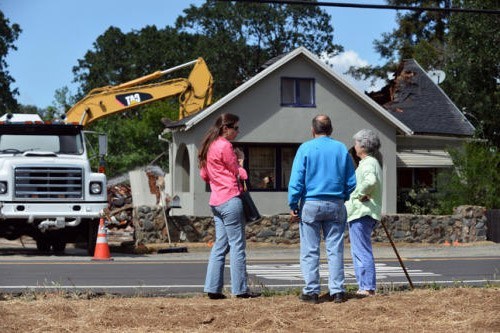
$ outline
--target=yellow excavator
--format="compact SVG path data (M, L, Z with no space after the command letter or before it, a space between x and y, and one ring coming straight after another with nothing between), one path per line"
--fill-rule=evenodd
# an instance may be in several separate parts
M66 123L76 123L85 126L99 119L143 105L178 95L180 104L179 113L179 120L201 110L211 104L213 85L213 78L204 59L200 58L172 68L147 75L116 86L108 86L94 89L67 112L65 120ZM147 83L158 79L167 74L189 66L194 66L187 78L178 78L152 83Z

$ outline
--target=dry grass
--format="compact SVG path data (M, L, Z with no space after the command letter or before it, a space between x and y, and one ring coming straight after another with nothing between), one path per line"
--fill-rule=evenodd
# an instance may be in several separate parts
M59 294L43 294L12 298L0 301L0 319L2 333L15 332L238 332L500 332L500 288L447 288L442 290L421 289L413 291L394 292L363 299L350 298L343 304L323 303L317 305L305 304L292 295L267 297L246 300L232 299L213 301L201 296L182 298L123 298L105 297L89 299L72 298Z

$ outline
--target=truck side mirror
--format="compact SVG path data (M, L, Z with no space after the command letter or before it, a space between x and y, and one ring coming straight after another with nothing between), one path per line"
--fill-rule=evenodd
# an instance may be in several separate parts
M102 156L107 155L107 147L108 149L107 142L107 135L105 134L99 134L98 140L99 142L99 156Z

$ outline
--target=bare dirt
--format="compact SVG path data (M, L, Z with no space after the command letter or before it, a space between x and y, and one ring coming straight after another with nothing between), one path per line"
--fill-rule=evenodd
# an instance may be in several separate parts
M303 303L294 295L260 297L256 299L242 299L210 300L202 296L180 297L171 298L165 297L144 298L140 297L126 298L107 296L86 299L81 295L60 294L56 293L25 295L15 297L0 294L0 322L2 333L17 332L500 332L500 288L447 288L438 290L422 289L411 291L390 291L368 298L360 299L351 294L346 302L339 304L324 302L316 305Z
M349 293L347 302L340 304L325 302L315 305L302 303L295 295L277 295L251 299L210 300L201 295L169 297L125 297L64 292L38 293L25 292L21 295L0 294L0 333L21 332L211 332L495 332L500 332L500 287L477 288L458 287L435 290L429 288L410 291L383 290L374 297L360 299ZM207 251L207 244L190 244L190 251ZM250 244L253 249L266 245ZM153 247L147 252L159 250ZM404 249L406 244L397 244Z

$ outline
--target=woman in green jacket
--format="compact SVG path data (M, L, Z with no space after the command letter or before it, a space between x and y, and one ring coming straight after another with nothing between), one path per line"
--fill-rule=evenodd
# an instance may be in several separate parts
M353 138L355 143L354 147L356 154L360 159L359 164L356 170L356 179L357 185L346 204L348 218L350 243L352 257L356 279L359 286L358 295L367 296L375 295L376 285L376 277L374 260L371 241L371 235L376 224L381 219L382 193L382 173L381 166L377 158L379 157L380 141L377 135L372 130L364 129L354 135Z

